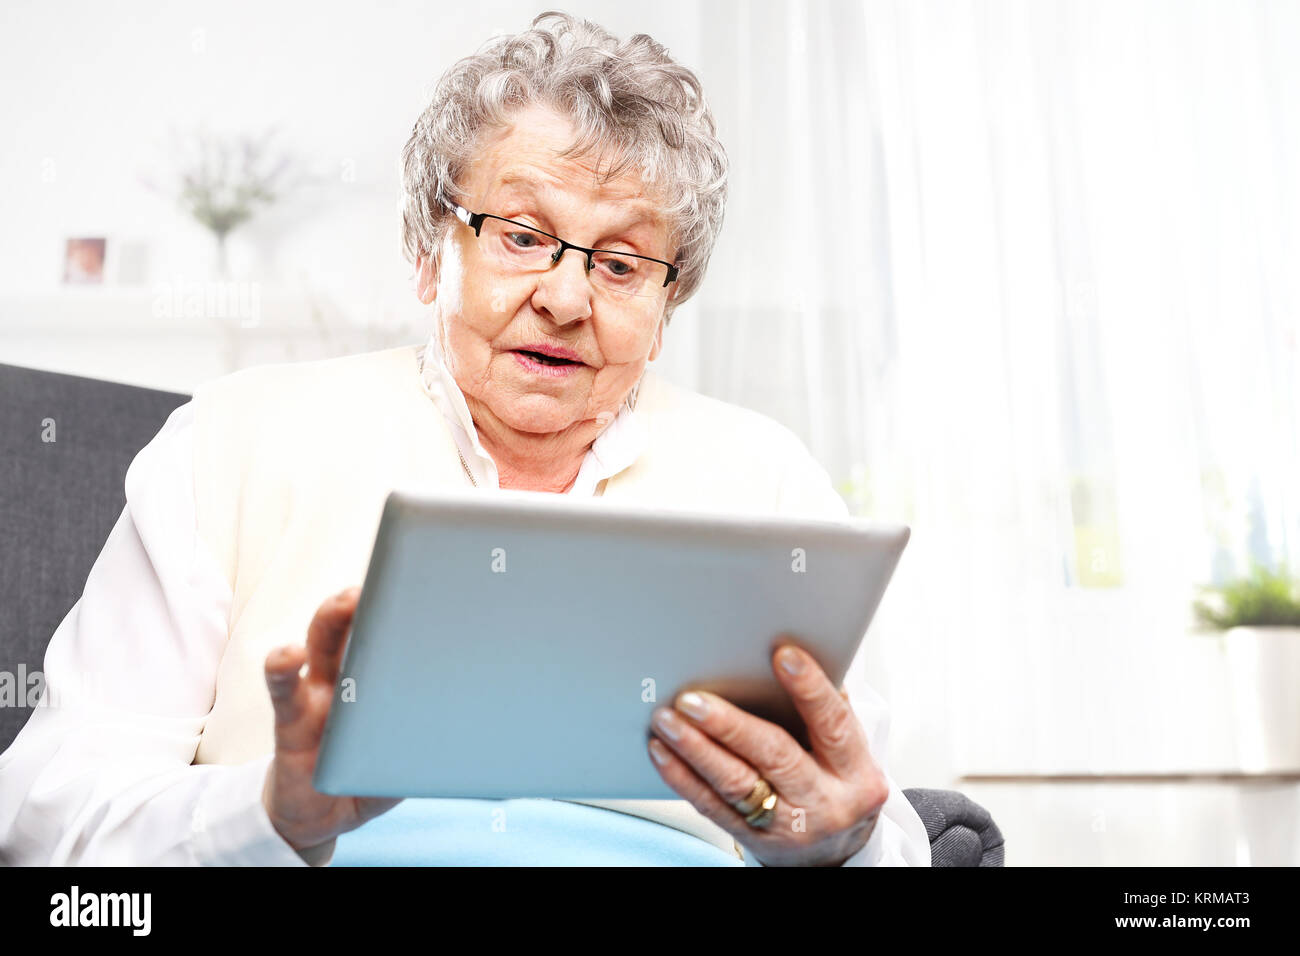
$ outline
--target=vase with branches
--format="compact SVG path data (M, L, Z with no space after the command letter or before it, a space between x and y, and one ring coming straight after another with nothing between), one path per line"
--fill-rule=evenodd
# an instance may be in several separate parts
M189 133L171 132L173 169L164 177L141 177L147 187L176 201L185 212L213 235L216 249L216 272L221 279L228 278L227 239L231 232L271 205L283 199L304 180L300 166L292 154L276 146L277 130L273 127L263 133L219 136L202 129Z

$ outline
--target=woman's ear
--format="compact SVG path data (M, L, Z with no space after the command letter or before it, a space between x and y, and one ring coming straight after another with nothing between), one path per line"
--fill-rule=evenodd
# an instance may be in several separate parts
M426 305L432 304L436 298L437 284L437 269L434 255L426 253L417 257L416 264L416 288L417 296L421 302Z

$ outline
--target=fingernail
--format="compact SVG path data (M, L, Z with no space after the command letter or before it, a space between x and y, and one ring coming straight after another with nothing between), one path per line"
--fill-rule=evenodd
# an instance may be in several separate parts
M688 692L679 696L676 703L677 708L696 720L703 720L708 712L708 706L706 700L697 692Z
M684 728L680 718L669 709L661 708L655 712L653 720L656 727L671 740L678 741Z
M782 649L778 655L778 663L786 672L792 676L797 676L803 671L804 663L802 656L797 650L788 646Z
M660 766L666 765L670 758L668 750L659 740L652 739L649 744L649 748L652 758Z

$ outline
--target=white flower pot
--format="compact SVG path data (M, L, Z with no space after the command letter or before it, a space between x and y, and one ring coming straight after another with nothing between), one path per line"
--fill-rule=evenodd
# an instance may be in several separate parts
M1224 633L1232 696L1236 739L1241 770L1254 773L1300 772L1300 627L1234 627Z

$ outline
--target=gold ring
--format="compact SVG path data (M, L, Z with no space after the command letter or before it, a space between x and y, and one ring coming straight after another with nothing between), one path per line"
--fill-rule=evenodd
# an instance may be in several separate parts
M757 829L762 829L768 826L775 817L775 809L778 799L776 793L771 793L762 802L759 808L745 817L746 823Z
M763 777L759 776L753 786L749 794L743 799L733 804L734 809L743 816L748 816L761 807L763 803L773 792L771 786Z

